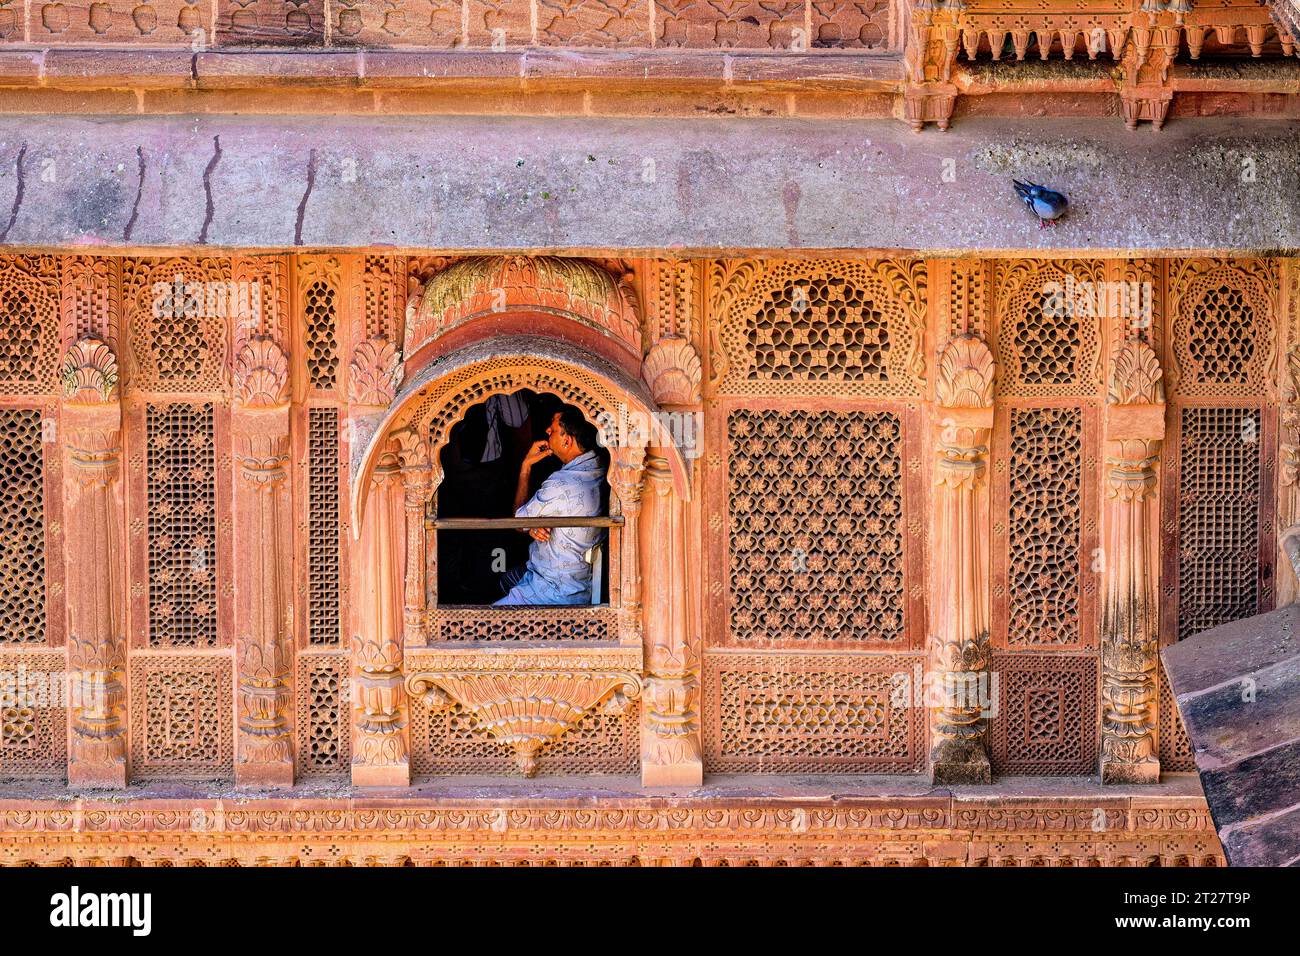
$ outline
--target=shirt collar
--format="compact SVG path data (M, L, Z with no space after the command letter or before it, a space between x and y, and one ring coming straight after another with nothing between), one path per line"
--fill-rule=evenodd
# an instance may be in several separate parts
M572 467L576 466L589 460L594 460L595 450L591 450L583 453L562 466L561 470L566 470Z

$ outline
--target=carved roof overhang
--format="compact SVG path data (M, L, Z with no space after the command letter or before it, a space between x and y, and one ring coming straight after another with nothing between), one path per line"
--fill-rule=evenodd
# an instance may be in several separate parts
M629 278L614 275L594 263L582 259L514 256L477 257L461 260L436 273L424 286L407 321L403 353L409 360L441 336L475 319L500 316L508 312L531 312L552 314L584 324L619 344L636 364L642 356L640 323Z
M1300 0L1267 0L1270 9L1276 21L1287 28L1293 36L1300 38Z
M1274 0L1272 12L1254 0L1201 0L1197 2L1136 4L1130 0L1078 0L1045 4L1029 13L1022 4L1009 4L1002 0L970 0L959 7L952 4L934 16L938 34L954 57L959 47L969 61L975 59L983 41L994 61L1002 58L1003 47L1010 40L1009 60L1024 61L1032 41L1036 48L1035 59L1047 60L1055 48L1058 56L1070 61L1077 55L1091 59L1105 53L1118 62L1132 43L1140 66L1152 48L1174 51L1185 41L1192 59L1199 59L1205 37L1213 33L1223 43L1232 43L1240 32L1254 55L1259 57L1267 41L1278 42L1287 56L1295 51L1294 20L1289 21L1277 11L1295 0Z
M554 392L575 405L601 430L604 443L613 451L621 444L634 442L662 448L668 459L675 491L683 500L690 497L688 467L648 390L642 382L608 360L568 343L525 336L504 336L485 339L437 358L406 381L366 439L354 446L351 495L352 528L359 535L372 473L391 436L408 428L427 438L434 459L467 408L492 394L510 392L523 388Z

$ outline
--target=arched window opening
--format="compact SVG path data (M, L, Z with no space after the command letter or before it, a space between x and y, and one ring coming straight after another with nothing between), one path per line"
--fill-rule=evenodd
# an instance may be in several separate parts
M581 412L554 393L526 389L496 394L470 407L452 428L447 443L439 452L443 477L435 500L431 544L436 550L438 606L598 606L608 604L611 559L621 518L610 515L609 453L598 441L598 430Z

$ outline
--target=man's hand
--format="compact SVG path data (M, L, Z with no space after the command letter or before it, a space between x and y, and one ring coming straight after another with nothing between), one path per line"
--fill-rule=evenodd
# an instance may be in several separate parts
M528 469L551 455L552 451L547 440L541 440L533 443L523 460L522 467Z
M518 512L528 500L531 468L536 464L553 454L548 441L540 440L531 445L521 464L514 501L514 511Z
M550 541L552 529L548 528L534 528L528 530L529 535L535 540L539 542L545 542Z

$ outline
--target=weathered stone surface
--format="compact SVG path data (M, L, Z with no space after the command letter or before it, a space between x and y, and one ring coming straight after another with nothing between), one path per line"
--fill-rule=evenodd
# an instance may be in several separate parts
M971 119L946 134L914 135L894 120L835 121L715 118L694 120L338 116L328 125L310 117L141 116L50 117L37 128L21 116L0 119L0 243L6 246L183 247L429 247L455 250L679 249L684 250L808 249L901 250L934 255L1012 252L1117 254L1206 250L1242 253L1300 249L1300 129L1294 123L1185 121L1156 136L1062 121L1005 122ZM1069 194L1072 209L1060 227L1040 230L1009 188L1012 176L1046 183Z
M1300 642L1296 639L1300 610L1294 605L1216 628L1166 649L1162 654L1179 710L1193 746L1207 801L1231 865L1285 865L1300 859L1300 680Z

